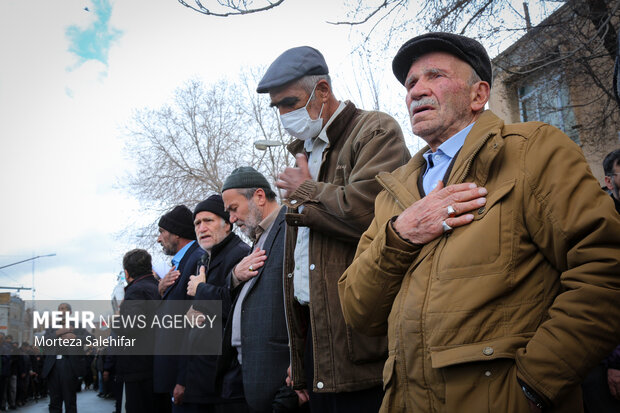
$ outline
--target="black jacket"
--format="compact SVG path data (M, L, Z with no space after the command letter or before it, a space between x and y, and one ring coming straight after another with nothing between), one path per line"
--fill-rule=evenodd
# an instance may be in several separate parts
M198 285L194 302L194 308L201 312L202 307L198 304L199 300L222 300L222 329L225 324L231 310L231 301L229 291L229 275L236 264L250 252L250 247L235 234L231 233L223 241L212 248L211 255L205 254L198 264L198 268L203 264L206 268L206 282ZM219 393L215 388L215 379L217 355L202 355L198 356L188 356L185 381L185 391L184 400L189 403L217 403L222 401ZM185 339L193 343L205 338L203 334L211 334L207 330L195 328L187 331ZM241 388L240 376L238 376L236 386Z
M153 307L149 303L159 300L158 283L154 276L150 275L147 275L137 278L127 285L123 301L120 308L120 312L121 316L128 316L135 317L141 314L149 317L149 325L152 318ZM120 356L117 360L117 374L127 382L144 380L153 376L153 355L130 355ZM144 342L153 343L154 339L153 329L148 328L146 329L136 329L136 331L120 329L116 332L118 336L126 336L130 338L136 333L141 335L140 339L146 340L139 346L142 347ZM152 354L152 349L143 349Z
M156 335L155 342L154 373L154 391L157 393L172 393L176 384L180 382L185 373L180 365L181 361L180 356L162 355L157 354L166 354L158 346L163 345L162 337ZM187 294L187 286L190 275L195 274L196 265L198 261L205 253L195 241L186 252L179 264L177 269L181 274L177 281L165 291L158 313L160 315L166 314L166 308L165 303L169 300L188 300L188 309L190 297ZM181 344L183 336L174 339Z

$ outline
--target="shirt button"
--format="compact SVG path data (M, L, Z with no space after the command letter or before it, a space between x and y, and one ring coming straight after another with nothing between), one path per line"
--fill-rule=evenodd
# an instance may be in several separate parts
M293 277L293 273L289 273L287 274L288 278L292 278Z
M319 389L323 389L324 385L324 383L320 381L317 384L317 388Z
M494 349L491 347L485 347L482 351L483 354L487 356L491 356L494 352Z
M315 269L315 265L313 264L311 264L309 268L311 269L309 270L314 270Z
M486 371L484 374L486 375L484 376L490 377L491 376L491 372L490 371Z
M298 264L296 267L296 270L299 270L300 268L300 267Z

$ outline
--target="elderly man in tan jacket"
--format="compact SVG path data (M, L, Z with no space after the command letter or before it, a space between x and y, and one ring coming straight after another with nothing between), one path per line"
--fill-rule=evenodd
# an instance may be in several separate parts
M404 167L377 177L385 189L377 196L374 220L362 237L354 260L338 283L345 320L359 331L371 335L388 334L389 357L385 365L383 412L583 412L579 383L588 371L620 341L618 307L620 300L620 221L608 196L600 189L579 148L561 131L540 121L508 125L485 108L492 82L490 61L482 45L469 38L446 33L431 33L413 38L403 45L393 61L394 74L407 89L406 99L414 132L429 144Z

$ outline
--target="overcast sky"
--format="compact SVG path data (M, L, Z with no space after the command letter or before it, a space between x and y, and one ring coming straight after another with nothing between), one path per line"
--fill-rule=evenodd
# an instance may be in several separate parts
M289 0L270 12L224 19L203 16L184 7L175 0L3 0L0 4L0 135L1 141L0 184L3 192L0 210L0 266L38 255L56 253L55 257L35 260L36 299L109 299L115 285L123 253L132 248L118 234L133 223L149 223L155 218L141 213L139 203L119 184L132 166L123 150L124 129L134 109L159 106L172 98L173 90L191 78L201 78L207 83L237 75L242 67L270 64L282 51L295 46L310 45L322 51L332 73L347 73L353 68L348 27L329 25L326 21L345 17L339 0ZM33 266L31 262L0 270L0 286L31 286ZM383 90L392 91L396 99L404 99L404 90L386 69L379 74ZM403 41L417 34L413 27L411 33L403 33L389 48L395 51ZM389 68L393 54L385 53L385 68ZM23 298L31 298L31 292L20 292Z

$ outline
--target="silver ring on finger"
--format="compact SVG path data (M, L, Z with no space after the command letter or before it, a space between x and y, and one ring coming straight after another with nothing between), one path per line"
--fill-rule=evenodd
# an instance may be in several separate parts
M454 217L456 214L456 212L453 206L452 205L448 205L447 208L448 217Z
M254 271L253 267L251 264L249 267L249 271Z
M453 228L447 224L445 220L443 221L442 222L442 228L444 233L452 232Z

